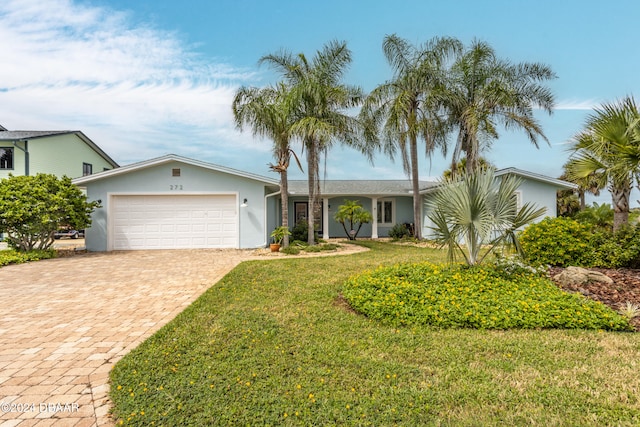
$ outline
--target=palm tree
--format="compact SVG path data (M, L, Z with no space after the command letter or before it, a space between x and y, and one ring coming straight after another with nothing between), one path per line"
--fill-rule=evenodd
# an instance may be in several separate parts
M573 177L571 178L564 172L558 179L570 181L578 186L577 192L577 196L579 200L579 210L584 210L586 207L585 194L586 196L587 191L595 196L599 196L601 187L600 189L598 182L593 175L580 178ZM559 193L563 193L574 194L574 190L560 190ZM566 170L566 165L564 166Z
M543 83L556 76L548 66L538 63L522 63L514 64L498 58L493 48L485 42L474 41L456 61L451 68L450 83L443 97L458 135L453 153L451 167L454 175L461 152L465 152L469 171L478 171L478 160L482 149L489 147L492 141L498 138L497 127L501 124L507 129L523 129L531 142L538 148L538 138L548 141L533 113L535 106L551 114L554 104L554 98L551 92Z
M479 157L477 164L478 170L483 170L489 168L497 169L494 165L483 157ZM465 156L456 164L456 173L462 174L466 173L467 169L467 160ZM443 178L447 179L453 177L454 173L452 169L448 169L443 172Z
M360 148L366 153L366 148L357 141L356 137L359 128L357 120L346 113L347 109L357 106L362 100L362 89L340 83L351 61L351 52L344 42L333 41L326 44L310 62L303 53L293 55L286 51L261 57L260 63L267 63L281 73L287 85L291 90L291 100L295 118L291 132L301 138L306 149L310 208L311 212L308 219L308 244L314 244L315 218L319 215L320 205L319 200L320 192L319 165L320 155L325 154L336 140Z
M387 35L383 42L383 52L394 72L393 79L375 88L365 100L361 113L361 118L367 129L381 129L382 150L393 159L399 149L405 171L412 181L415 234L418 239L422 236L421 199L419 192L418 139L424 139L427 157L439 146L445 149L446 132L445 123L442 119L438 93L444 84L446 64L449 58L462 48L458 40L450 38L435 38L423 45L416 47L396 35ZM379 144L377 132L366 134L370 143Z
M634 99L629 97L615 103L605 103L588 117L585 129L574 137L573 154L565 166L565 170L570 180L589 179L595 180L599 189L608 188L611 194L614 213L614 221L613 228L616 232L622 225L628 223L629 209L629 199L632 185L637 176L640 169L640 139L636 139L634 127L639 121L640 115Z
M544 215L545 208L538 208L528 203L517 209L517 200L514 193L521 184L521 180L514 176L505 176L496 180L493 169L489 168L479 172L473 173L468 171L461 175L445 180L442 186L429 201L429 217L432 221L435 240L448 248L447 258L450 263L455 261L457 252L461 253L469 266L478 264L501 243L506 242L514 245L519 254L523 253L517 237L517 229ZM482 249L488 250L481 256Z
M362 206L360 202L356 200L344 200L344 205L339 206L338 210L334 216L334 219L342 225L346 235L351 240L355 240L362 226L363 225L369 223L374 219L370 212L366 211ZM346 222L349 222L349 229L347 229Z
M294 118L292 109L288 101L289 89L281 83L274 87L259 88L251 87L241 87L236 93L232 105L236 126L242 131L245 126L251 127L254 136L269 137L273 142L273 152L277 164L270 164L271 169L280 174L280 185L282 220L282 226L288 227L288 184L287 171L292 154L301 170L303 169L295 153L290 146L292 135L291 129ZM287 247L289 242L289 235L285 234L282 243L283 247Z

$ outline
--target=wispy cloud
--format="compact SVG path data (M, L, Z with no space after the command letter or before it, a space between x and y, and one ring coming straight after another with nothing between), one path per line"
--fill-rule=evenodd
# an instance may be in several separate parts
M0 103L5 107L0 123L10 129L78 129L83 131L120 162L126 163L169 152L184 154L199 153L199 158L225 156L225 146L249 145L256 149L268 151L269 147L234 130L230 106L236 88L256 77L251 70L245 70L201 56L175 34L144 25L134 24L131 16L124 12L100 7L79 5L70 0L4 0L0 5L0 38L3 42L3 65L0 69Z
M578 100L570 99L568 100L563 100L559 101L555 108L557 110L591 110L596 107L601 103L598 99L594 99Z

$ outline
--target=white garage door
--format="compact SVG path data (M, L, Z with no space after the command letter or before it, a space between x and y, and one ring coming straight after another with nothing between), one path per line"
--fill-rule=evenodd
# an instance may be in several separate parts
M237 248L239 240L237 199L235 195L118 195L111 198L110 222L113 250L212 248Z

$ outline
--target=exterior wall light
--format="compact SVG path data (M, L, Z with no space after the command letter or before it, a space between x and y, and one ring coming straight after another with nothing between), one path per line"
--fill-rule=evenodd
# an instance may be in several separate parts
M248 206L247 202L248 202L247 198L244 198L243 203L239 206L242 208L246 208Z

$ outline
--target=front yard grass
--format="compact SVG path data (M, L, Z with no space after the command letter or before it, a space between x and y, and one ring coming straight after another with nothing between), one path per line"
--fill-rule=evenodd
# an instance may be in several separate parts
M576 330L504 330L439 329L427 326L397 327L381 324L351 311L339 296L346 279L357 272L400 262L442 261L444 253L433 249L364 242L372 251L346 256L244 262L211 288L180 315L120 361L111 373L111 396L118 425L195 425L399 425L418 426L441 425L462 426L523 425L640 425L640 334Z

